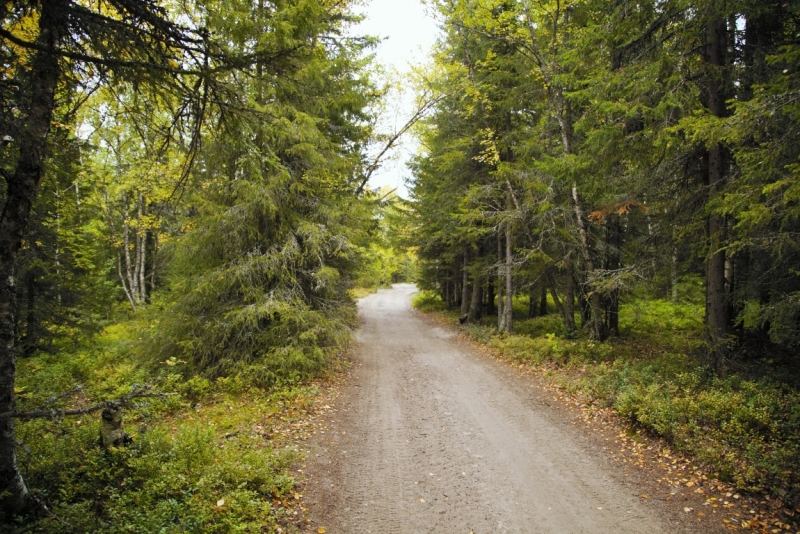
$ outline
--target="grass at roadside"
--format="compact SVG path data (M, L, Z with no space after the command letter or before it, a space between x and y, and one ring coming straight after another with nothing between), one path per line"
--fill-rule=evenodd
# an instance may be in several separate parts
M348 291L348 295L352 298L357 300L358 299L363 298L377 292L381 287L379 286L373 286L369 287L355 287L349 290Z
M694 356L701 348L702 308L690 303L677 304L653 300L635 302L621 310L620 322L623 336L603 343L582 339L563 339L559 317L552 315L516 321L514 335L498 334L490 318L481 324L464 326L465 333L507 360L532 366L540 370L543 376L570 392L582 394L596 404L611 407L630 422L665 440L674 448L691 456L712 474L744 491L765 491L776 495L796 508L800 493L800 391L788 383L772 378L733 373L720 377L709 374ZM414 306L421 310L441 314L457 325L457 312L445 310L442 302L431 293L423 292L414 297Z
M161 370L145 369L125 353L120 325L109 328L97 346L72 353L42 354L21 361L18 384L19 403L22 411L47 404L54 391L73 391L72 395L51 403L48 407L85 407L129 392L132 384L153 383L153 389L168 394L165 398L148 399L125 412L124 429L133 439L129 445L104 449L99 444L100 413L60 419L39 419L17 423L21 469L39 504L29 516L7 524L28 531L51 533L118 532L296 532L304 511L292 468L303 456L296 442L314 431L312 420L318 390L312 383L285 383L266 392L237 377L212 380L197 376L184 377L181 361L163 362ZM83 384L81 390L73 390L74 384Z

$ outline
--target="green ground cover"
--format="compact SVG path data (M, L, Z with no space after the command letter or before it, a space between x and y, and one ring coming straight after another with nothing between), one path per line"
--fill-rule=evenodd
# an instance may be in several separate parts
M288 381L268 390L255 386L246 374L213 380L185 373L186 364L178 360L165 361L154 367L138 363L131 350L131 323L121 323L106 329L92 348L54 354L38 354L21 362L18 386L20 409L47 405L52 408L89 406L101 400L116 398L129 392L133 384L151 383L154 390L168 394L162 398L147 398L125 412L124 428L133 441L125 446L104 449L99 443L100 413L71 417L22 421L17 426L23 475L39 503L29 515L7 524L21 532L104 532L291 532L302 510L292 468L303 456L286 429L305 425L319 391L307 381L294 383ZM53 391L72 391L71 395L47 404Z

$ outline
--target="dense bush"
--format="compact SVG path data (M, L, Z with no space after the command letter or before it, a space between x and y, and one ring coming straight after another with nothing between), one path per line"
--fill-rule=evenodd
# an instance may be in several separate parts
M415 294L412 298L412 305L416 308L426 312L435 311L440 311L445 309L445 304L435 292L424 290Z
M134 435L134 444L128 447L104 451L97 442L98 424L84 420L82 424L68 425L40 422L23 426L20 435L30 446L30 461L26 468L29 482L60 520L46 516L37 522L37 531L64 533L64 522L70 524L70 532L263 532L263 528L275 527L282 508L272 506L271 499L280 498L292 490L295 481L286 471L299 457L292 449L278 450L266 443L263 437L243 434L224 440L215 428L206 422L196 421L173 429L168 426L156 425Z
M54 355L41 354L25 359L20 368L19 402L22 411L46 405L51 408L87 406L128 393L132 384L154 380L154 389L169 394L164 398L145 399L125 412L124 427L133 442L124 447L104 449L99 444L100 412L75 417L21 421L17 426L22 471L31 490L53 515L36 506L28 516L17 521L33 531L46 533L183 532L262 532L286 523L295 482L289 468L300 458L300 453L271 432L272 420L292 420L307 413L317 392L314 388L285 386L269 392L255 388L247 376L239 374L212 381L200 375L184 376L187 363L176 359L163 362L155 369L132 360L128 339L139 324L135 322L108 327L94 349ZM53 390L73 393L60 399L53 399Z

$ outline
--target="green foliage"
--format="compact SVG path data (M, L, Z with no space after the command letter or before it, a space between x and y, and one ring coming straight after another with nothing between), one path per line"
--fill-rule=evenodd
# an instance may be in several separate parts
M64 421L41 420L18 423L27 484L76 532L257 532L274 529L282 513L278 504L294 484L287 467L300 456L252 430L253 418L281 411L287 420L300 414L315 393L301 385L326 371L352 338L356 309L348 291L369 262L377 226L397 202L359 193L374 121L369 109L379 95L370 77L372 38L350 37L352 2L322 3L310 0L259 5L243 1L159 5L137 1L121 6L101 2L90 9L68 3L63 9L84 9L75 21L76 32L48 32L66 37L55 48L99 55L97 61L62 61L57 110L51 126L48 167L20 260L22 315L16 326L24 349L16 391L19 410L87 406L128 393L135 384L148 384L170 396L127 411L125 425L134 445L104 453L97 444L97 414ZM5 13L4 26L35 43L37 22L60 23L39 15L51 4L15 3ZM27 72L30 53L20 57L4 38L4 56L13 71ZM0 161L8 178L18 140L8 137L0 148ZM56 519L38 517L35 509L28 518L39 532L64 530ZM388 275L414 277L413 254L404 254ZM119 22L110 33L105 22L81 26L98 9ZM106 52L124 54L132 62L106 64ZM13 450L14 433L6 433L7 449ZM25 130L11 129L13 137L26 138ZM228 440L216 429L233 430ZM13 470L12 456L1 458ZM5 110L0 122L14 118Z
M99 413L58 420L39 419L20 423L16 429L22 445L23 471L30 486L69 527L36 509L22 521L39 532L263 532L264 528L272 530L288 517L285 502L291 497L295 482L289 468L301 457L295 448L270 441L267 433L272 418L293 419L305 414L317 393L316 388L293 386L266 393L245 383L241 377L220 378L214 383L199 375L186 379L173 371L186 364L175 360L168 363L156 389L172 394L165 399L148 399L140 408L125 410L124 427L134 440L129 446L103 450L99 443ZM84 389L49 406L53 408L93 402L129 392L131 384L152 378L149 370L126 357L123 342L127 329L121 324L106 332L101 350L51 355L40 354L28 359L20 370L20 406L23 410L40 406L52 396L53 387L68 392L79 382ZM266 427L259 434L251 430L255 424Z
M239 97L250 113L222 113L215 118L219 132L204 147L192 177L195 186L187 197L192 209L180 229L162 247L168 261L165 290L152 297L155 304L146 311L151 327L137 351L153 364L174 359L187 362L181 369L187 377L198 372L211 379L241 375L245 383L268 387L305 380L321 373L350 339L356 308L347 292L363 264L364 235L372 217L372 199L357 198L352 192L362 159L361 150L370 133L366 108L375 96L361 59L371 41L341 40L336 47L326 46L323 35L335 40L349 19L338 11L310 2L282 5L270 18L249 4L218 5L211 22L240 39L279 39L298 47L298 57L279 75L269 70L258 70L257 76L236 81Z
M373 193L379 197L374 200L374 213L367 246L361 251L362 265L354 282L357 286L368 288L389 287L392 283L415 282L418 276L417 260L415 252L406 245L407 238L406 233L408 225L408 207L406 202L385 187Z
M523 319L516 322L514 328L515 332L521 335L532 337L542 337L548 334L554 334L560 337L565 337L567 333L564 327L563 321L560 316L553 314L527 319Z
M686 302L675 303L660 299L636 299L622 309L620 315L620 331L638 338L651 340L659 345L670 347L674 350L689 351L699 348L704 330L703 318L704 310L703 305Z
M72 526L69 532L235 532L263 532L263 527L274 528L282 514L281 507L271 505L271 499L282 497L292 490L294 482L287 469L300 457L293 449L277 450L265 444L263 437L244 434L223 440L213 426L200 421L182 425L178 431L157 424L134 436L134 445L104 452L97 443L98 425L91 423L53 433L38 425L25 426L24 435L40 435L31 448L31 462L28 467L29 480L38 488L48 488L43 495L52 503L53 512ZM37 532L64 532L64 525L46 516L37 522Z
M258 235L259 219L271 212L277 217L277 208L263 205L278 192L269 186L247 193L256 195L207 221L180 241L175 260L175 301L164 305L164 312L151 311L157 322L145 350L160 361L173 357L188 361L190 370L201 370L213 377L246 372L261 386L270 386L284 379L295 380L312 376L324 368L331 357L349 338L354 312L342 275L350 260L345 236L331 231L340 228L341 221L329 218L324 224L301 221L292 229L288 220L284 228L269 223L265 228L279 231L278 235ZM292 211L284 211L284 221Z
M800 482L792 467L800 460L800 413L797 409L800 394L784 385L768 380L745 380L735 376L704 381L702 371L686 369L684 357L668 355L651 362L618 362L594 371L585 385L632 421L661 436L718 472L720 477L746 490L791 489L797 492ZM681 368L684 362L682 372L675 372L676 367Z
M441 311L445 309L445 304L437 293L427 290L421 290L412 297L412 306L421 311L426 312Z

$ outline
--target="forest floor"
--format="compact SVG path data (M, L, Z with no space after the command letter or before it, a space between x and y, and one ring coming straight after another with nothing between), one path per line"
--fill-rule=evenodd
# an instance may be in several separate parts
M398 284L359 301L361 325L351 367L333 393L316 423L319 430L305 445L308 451L302 474L305 480L303 501L308 510L305 532L370 533L635 532L720 532L737 527L746 511L745 499L692 474L692 465L653 442L627 430L610 416L592 414L527 370L499 361L486 350L432 317L413 310L410 301L414 285Z

